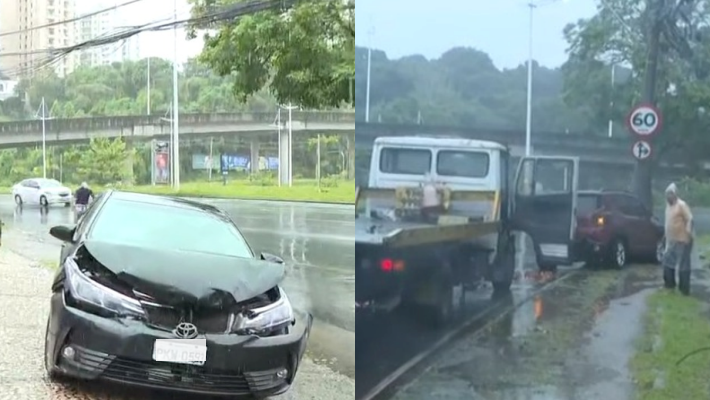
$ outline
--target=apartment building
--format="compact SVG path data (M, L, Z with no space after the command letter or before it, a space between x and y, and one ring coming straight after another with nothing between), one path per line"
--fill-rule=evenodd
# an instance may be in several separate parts
M84 8L81 9L81 18L77 23L77 36L80 42L83 42L104 36L110 35L123 30L129 25L122 17L117 8L113 8L117 2L99 1L91 2L90 8L85 8L90 3L82 3ZM103 46L84 49L79 54L79 63L83 66L109 65L115 62L138 59L139 53L137 37L135 36L125 40ZM100 10L106 10L97 14Z
M0 12L0 33L17 32L13 34L0 37L0 48L4 55L0 59L0 70L11 79L18 79L31 76L49 68L53 69L58 76L64 76L72 71L75 67L76 56L72 54L48 64L54 53L52 49L61 48L75 44L75 29L73 24L60 24L49 27L41 27L46 25L74 18L75 14L75 0L0 0L2 5Z

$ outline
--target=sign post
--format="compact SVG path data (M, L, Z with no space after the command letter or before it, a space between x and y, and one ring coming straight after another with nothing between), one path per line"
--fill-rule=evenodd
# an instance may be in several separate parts
M632 146L631 150L632 154L636 160L642 161L648 159L652 154L652 147L649 141L642 140L637 140Z
M647 141L658 133L662 126L662 116L659 110L654 106L650 104L641 104L634 107L628 115L626 119L626 124L631 133L639 139Z

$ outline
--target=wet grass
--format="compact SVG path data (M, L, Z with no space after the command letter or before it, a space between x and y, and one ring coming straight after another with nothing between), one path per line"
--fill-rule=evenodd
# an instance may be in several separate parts
M637 389L637 400L645 400L710 399L710 351L701 351L678 363L684 356L696 350L710 346L710 322L707 317L707 302L696 297L686 297L674 292L661 290L648 297L648 310L644 323L644 334L637 343L636 353L631 362L631 369Z
M703 264L706 267L710 266L710 235L699 235L695 240L695 246L698 250L698 253Z
M152 186L148 185L124 186L119 189L123 190L144 193L181 196L185 197L260 200L291 201L303 201L339 204L354 204L355 198L355 186L354 181L342 180L324 180L320 188L314 179L294 180L292 187L280 186L270 181L233 180L224 185L220 181L206 182L183 182L178 191L169 186L163 185ZM0 187L0 194L10 194L13 190L9 187ZM98 185L91 185L97 193L103 189ZM66 184L70 187L79 186Z

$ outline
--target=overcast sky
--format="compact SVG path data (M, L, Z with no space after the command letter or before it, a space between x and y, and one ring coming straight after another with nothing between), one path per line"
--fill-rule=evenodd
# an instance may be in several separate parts
M136 3L119 8L118 13L120 19L124 21L126 25L137 25L166 19L165 23L174 17L174 0L143 0ZM173 58L173 49L174 37L173 30L157 32L148 32L140 34L140 57L159 57L169 59ZM189 57L193 57L199 54L202 48L203 42L201 38L187 41L184 29L178 29L178 58L182 63ZM80 14L106 8L128 2L128 0L77 0L77 12ZM178 19L189 18L189 6L187 0L177 0L178 10Z
M498 67L515 67L528 58L529 9L525 0L438 0L434 1L392 0L358 0L356 7L356 44L384 50L390 58L398 58L405 55L422 54L429 58L436 58L452 47L461 46L473 47L488 53ZM534 2L539 4L534 13L533 53L535 59L543 65L554 68L565 61L566 44L562 35L562 30L566 24L594 15L597 0L545 0Z

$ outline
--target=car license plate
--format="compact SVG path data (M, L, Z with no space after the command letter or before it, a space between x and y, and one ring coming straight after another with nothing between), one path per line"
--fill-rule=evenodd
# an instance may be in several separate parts
M196 365L205 365L207 348L205 339L157 339L154 344L153 357L154 361L163 362Z

